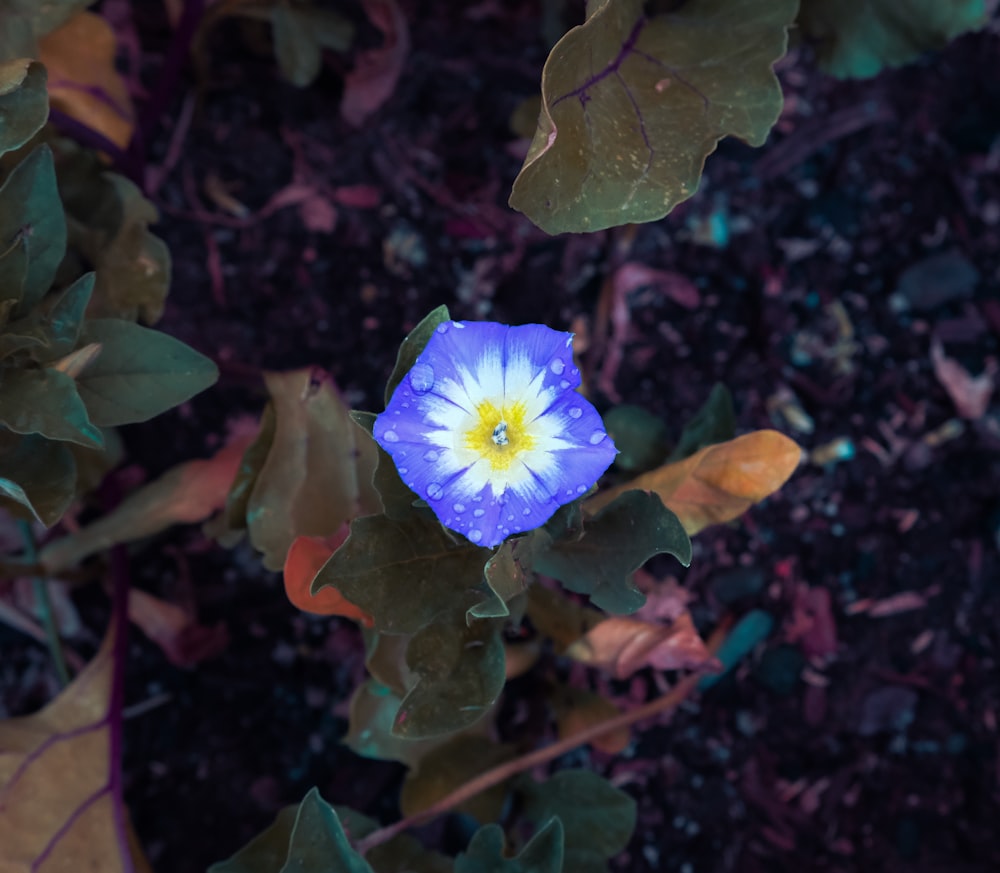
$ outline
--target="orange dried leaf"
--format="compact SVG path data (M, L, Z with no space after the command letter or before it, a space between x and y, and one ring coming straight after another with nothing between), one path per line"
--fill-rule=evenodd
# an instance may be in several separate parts
M39 58L48 70L48 89L51 105L67 114L122 148L126 148L132 136L135 120L134 111L126 83L115 67L116 42L113 30L103 18L91 12L81 11L39 41Z
M598 624L568 648L566 654L578 661L606 671L620 679L627 678L640 669L650 667L660 670L691 669L701 667L711 660L711 656L693 624L689 613L685 613L670 625L648 622L625 616L612 616Z
M113 711L114 634L110 631L96 657L57 698L35 715L0 722L0 869L5 873L99 870L103 873L122 873L133 870L130 828L121 802L116 717Z
M283 574L286 594L293 605L306 612L323 615L339 615L357 620L370 628L374 623L372 617L350 602L334 587L321 588L316 594L311 594L311 585L319 571L345 538L348 529L346 525L332 538L299 536L293 542L287 553Z
M585 504L587 512L593 514L625 491L638 489L655 492L667 507L677 515L687 533L692 536L710 525L727 522L738 517L751 506L773 493L785 483L799 464L802 451L794 441L774 430L761 430L704 448L682 461L668 464L639 476L627 483L599 493Z

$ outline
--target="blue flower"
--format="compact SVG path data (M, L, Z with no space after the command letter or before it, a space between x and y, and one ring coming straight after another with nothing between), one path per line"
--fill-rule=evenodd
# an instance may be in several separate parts
M610 465L617 451L596 410L576 390L581 378L572 358L572 335L540 325L509 326L486 322L444 322L437 329L375 423L374 438L391 456L404 482L428 503L443 524L478 545L494 547L510 534L534 529L549 519L558 507L583 495Z

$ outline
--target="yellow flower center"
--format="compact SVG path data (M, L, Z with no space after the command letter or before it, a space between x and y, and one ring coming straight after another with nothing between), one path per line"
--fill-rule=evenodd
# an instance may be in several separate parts
M535 438L528 432L524 404L520 402L504 404L499 408L490 401L485 401L476 407L472 426L462 434L462 447L473 451L488 462L494 471L507 471L520 453L534 449Z

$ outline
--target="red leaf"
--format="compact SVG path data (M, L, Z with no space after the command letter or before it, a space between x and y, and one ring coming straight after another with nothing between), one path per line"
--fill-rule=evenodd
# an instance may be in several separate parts
M325 587L315 594L311 594L311 585L318 572L347 536L349 528L345 523L336 534L327 538L300 536L294 540L287 554L284 569L284 581L286 594L293 605L306 612L322 615L339 615L357 620L370 628L374 623L372 617L346 599L339 591L332 587Z

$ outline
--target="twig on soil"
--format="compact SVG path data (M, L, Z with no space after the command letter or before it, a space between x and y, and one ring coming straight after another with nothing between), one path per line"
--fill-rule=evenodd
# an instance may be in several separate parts
M571 736L491 769L470 780L426 809L373 832L356 844L355 850L361 855L386 842L407 829L419 826L498 784L520 773L549 762L603 735L629 726L680 705L696 688L703 677L700 672L693 672L682 679L667 693L640 707L595 724ZM724 620L708 640L706 647L713 656L722 644L731 623Z

